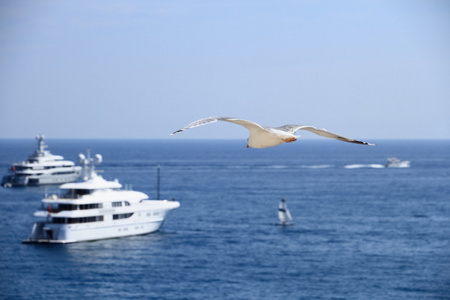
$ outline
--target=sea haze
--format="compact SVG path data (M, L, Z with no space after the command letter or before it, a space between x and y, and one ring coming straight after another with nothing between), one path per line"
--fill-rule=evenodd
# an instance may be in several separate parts
M106 179L118 179L123 184L156 198L156 166L161 168L161 198L179 200L182 206L170 214L159 232L142 236L64 245L25 245L20 242L29 236L34 219L33 214L45 193L56 192L57 187L0 188L0 240L2 252L0 259L0 299L69 299L90 298L121 299L425 299L450 299L450 141L374 141L377 145L373 147L328 140L303 140L268 149L247 149L245 140L233 141L147 140L46 140L49 150L75 162L78 154L90 148L92 154L102 154L104 162L98 167ZM31 140L0 140L0 174L5 175L11 163L25 159L36 149L36 141ZM286 199L295 224L287 227L277 226L277 208L281 197ZM410 168L383 168L386 159L393 156L412 162Z

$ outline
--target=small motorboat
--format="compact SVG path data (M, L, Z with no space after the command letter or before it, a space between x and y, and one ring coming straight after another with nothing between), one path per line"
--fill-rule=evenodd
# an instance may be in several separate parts
M389 167L392 168L406 168L410 167L410 161L402 161L395 157L390 157L392 158L388 158L386 164L384 165L387 169Z

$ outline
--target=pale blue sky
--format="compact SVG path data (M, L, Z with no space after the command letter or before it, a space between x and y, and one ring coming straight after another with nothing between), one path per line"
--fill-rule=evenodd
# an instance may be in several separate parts
M40 132L51 138L247 138L247 130L234 124L218 123L190 130L176 136L168 136L172 132L195 120L213 115L238 117L270 126L279 126L291 123L312 125L347 136L364 140L379 139L450 139L450 1L419 0L318 1L310 0L286 1L176 1L114 1L110 0L44 1L2 0L0 7L0 138L32 138ZM315 138L314 134L305 131L303 138Z

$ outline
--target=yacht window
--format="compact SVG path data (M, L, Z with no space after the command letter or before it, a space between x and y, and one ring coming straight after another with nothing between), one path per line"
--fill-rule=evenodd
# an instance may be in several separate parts
M103 216L94 216L90 217L72 218L67 218L68 224L85 223L98 222L103 221Z
M67 218L60 218L54 217L53 219L53 223L60 224L66 224L67 222Z
M75 192L75 194L80 196L84 195L92 193L91 192L91 190L87 189L76 189Z
M125 206L130 206L130 203L127 201L123 202L125 203Z
M59 204L59 210L63 211L72 210L77 210L77 205L69 204Z
M15 170L18 171L20 171L32 169L32 167L22 166L15 166Z
M104 220L104 217L102 216L94 216L92 217L72 218L62 218L56 217L52 218L52 223L59 224L72 224L83 223L100 222Z
M122 202L120 201L116 202L112 202L112 207L121 207L122 206Z
M104 206L100 203L94 203L90 204L83 204L79 205L80 210L93 209L101 208Z
M132 213L127 213L123 214L114 214L113 216L113 220L123 219L131 217L134 214Z
M65 195L65 197L70 198L79 198L84 195L90 194L91 192L91 190L87 189L69 189Z
M76 173L73 171L62 171L60 172L55 172L51 174L53 175L63 175Z

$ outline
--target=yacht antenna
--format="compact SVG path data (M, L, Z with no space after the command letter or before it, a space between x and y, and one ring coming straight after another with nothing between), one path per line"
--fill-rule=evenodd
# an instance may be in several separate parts
M94 165L99 164L102 162L102 156L98 154L96 154L94 158L91 158L91 149L87 147L87 159L83 154L79 154L79 161L80 163L83 167L83 176L85 180L92 179L97 176Z
M38 150L36 154L39 156L44 155L45 149L47 147L44 143L45 136L41 134L40 134L36 136L36 138L38 141Z

